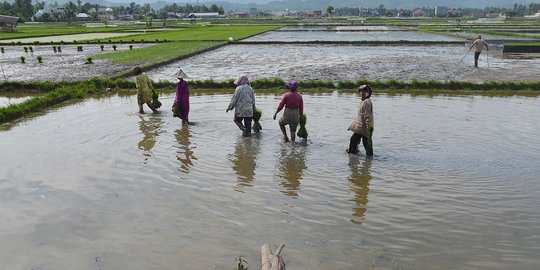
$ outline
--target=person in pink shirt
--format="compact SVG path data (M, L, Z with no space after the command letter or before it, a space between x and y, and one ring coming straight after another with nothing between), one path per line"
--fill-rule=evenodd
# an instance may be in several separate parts
M289 90L289 92L284 94L273 117L274 121L278 113L284 108L285 108L284 112L282 116L279 121L279 125L284 137L285 142L290 142L286 132L286 125L289 125L290 131L291 141L295 142L296 135L295 133L301 117L303 113L303 100L301 95L297 92L298 84L296 81L293 80L285 84L285 88Z

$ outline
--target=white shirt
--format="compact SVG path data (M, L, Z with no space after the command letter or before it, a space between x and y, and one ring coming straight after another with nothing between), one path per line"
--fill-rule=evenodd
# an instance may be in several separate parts
M255 99L253 90L250 85L244 84L246 85L241 85L236 88L234 94L228 107L229 110L235 109L235 115L238 117L253 117L253 112L255 105Z

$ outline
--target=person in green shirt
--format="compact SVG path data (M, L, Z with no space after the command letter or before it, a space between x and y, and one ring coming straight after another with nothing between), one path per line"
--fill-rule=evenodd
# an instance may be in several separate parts
M143 104L145 104L155 113L159 113L156 108L152 105L152 92L154 89L150 80L147 75L143 73L141 67L136 67L132 70L132 74L136 77L137 99L139 109L139 113L143 114L145 113L143 109Z

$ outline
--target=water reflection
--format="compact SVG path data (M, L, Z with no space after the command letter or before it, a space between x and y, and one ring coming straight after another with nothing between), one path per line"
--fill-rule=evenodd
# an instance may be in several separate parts
M180 149L176 157L179 162L180 160L181 166L180 171L183 172L188 173L193 166L195 161L197 161L197 158L194 154L193 149L196 147L191 146L191 142L190 140L192 136L189 125L182 125L181 129L176 130L175 134L176 140L180 145L178 148Z
M351 171L351 174L348 179L352 184L350 190L354 192L354 199L352 199L355 203L353 210L351 222L357 224L361 224L361 221L367 210L366 206L368 202L369 182L372 177L369 172L371 166L372 158L361 159L357 156L350 155L348 164Z
M233 169L237 176L237 180L238 182L235 191L243 192L242 188L247 186L251 187L255 175L256 161L260 146L260 140L254 136L246 138L239 137L236 142L234 154L230 155L230 159L233 164Z
M150 117L146 119L141 115L139 115L140 119L139 124L139 128L143 135L142 141L139 141L138 146L139 149L145 151L144 156L151 156L151 150L155 145L157 136L161 133L161 129L163 124L163 122L160 117Z
M305 164L306 151L306 147L304 145L296 144L287 144L283 143L281 147L280 156L278 162L280 173L279 175L282 179L281 184L284 188L283 193L288 196L294 197L298 197L300 195L296 192L300 189L300 181L303 177L303 171L307 168Z

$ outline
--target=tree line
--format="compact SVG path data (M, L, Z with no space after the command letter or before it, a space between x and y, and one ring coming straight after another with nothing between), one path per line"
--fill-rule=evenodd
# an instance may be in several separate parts
M528 15L533 15L538 12L540 12L540 3L531 3L528 5L520 5L516 4L511 8L491 7L487 7L483 9L475 8L460 8L461 15L464 16L481 13L500 13L505 14L510 17L522 17ZM335 8L331 6L327 7L327 13L336 16L360 16L361 11L372 13L374 10L381 16L386 16L391 17L400 15L405 16L412 16L414 9L407 9L387 8L383 5L379 5L378 7L372 8L355 8L347 7ZM435 17L435 8L427 7L420 7L425 12L425 16Z
M55 22L75 21L77 13L86 13L95 20L99 20L97 12L92 12L105 7L98 4L83 3L79 0L75 3L71 1L64 4L59 4L56 2L50 4L37 1L33 5L32 0L16 0L12 4L5 1L0 3L0 14L19 17L22 22L30 21ZM221 14L225 12L223 7L213 4L209 7L205 5L193 5L189 4L181 5L176 4L167 5L160 9L154 9L147 3L142 5L132 2L127 6L122 5L110 7L112 10L112 16L116 17L126 14L132 15L134 19L141 19L149 17L163 19L169 17L169 13L179 14L185 16L190 13L198 13L215 12Z

